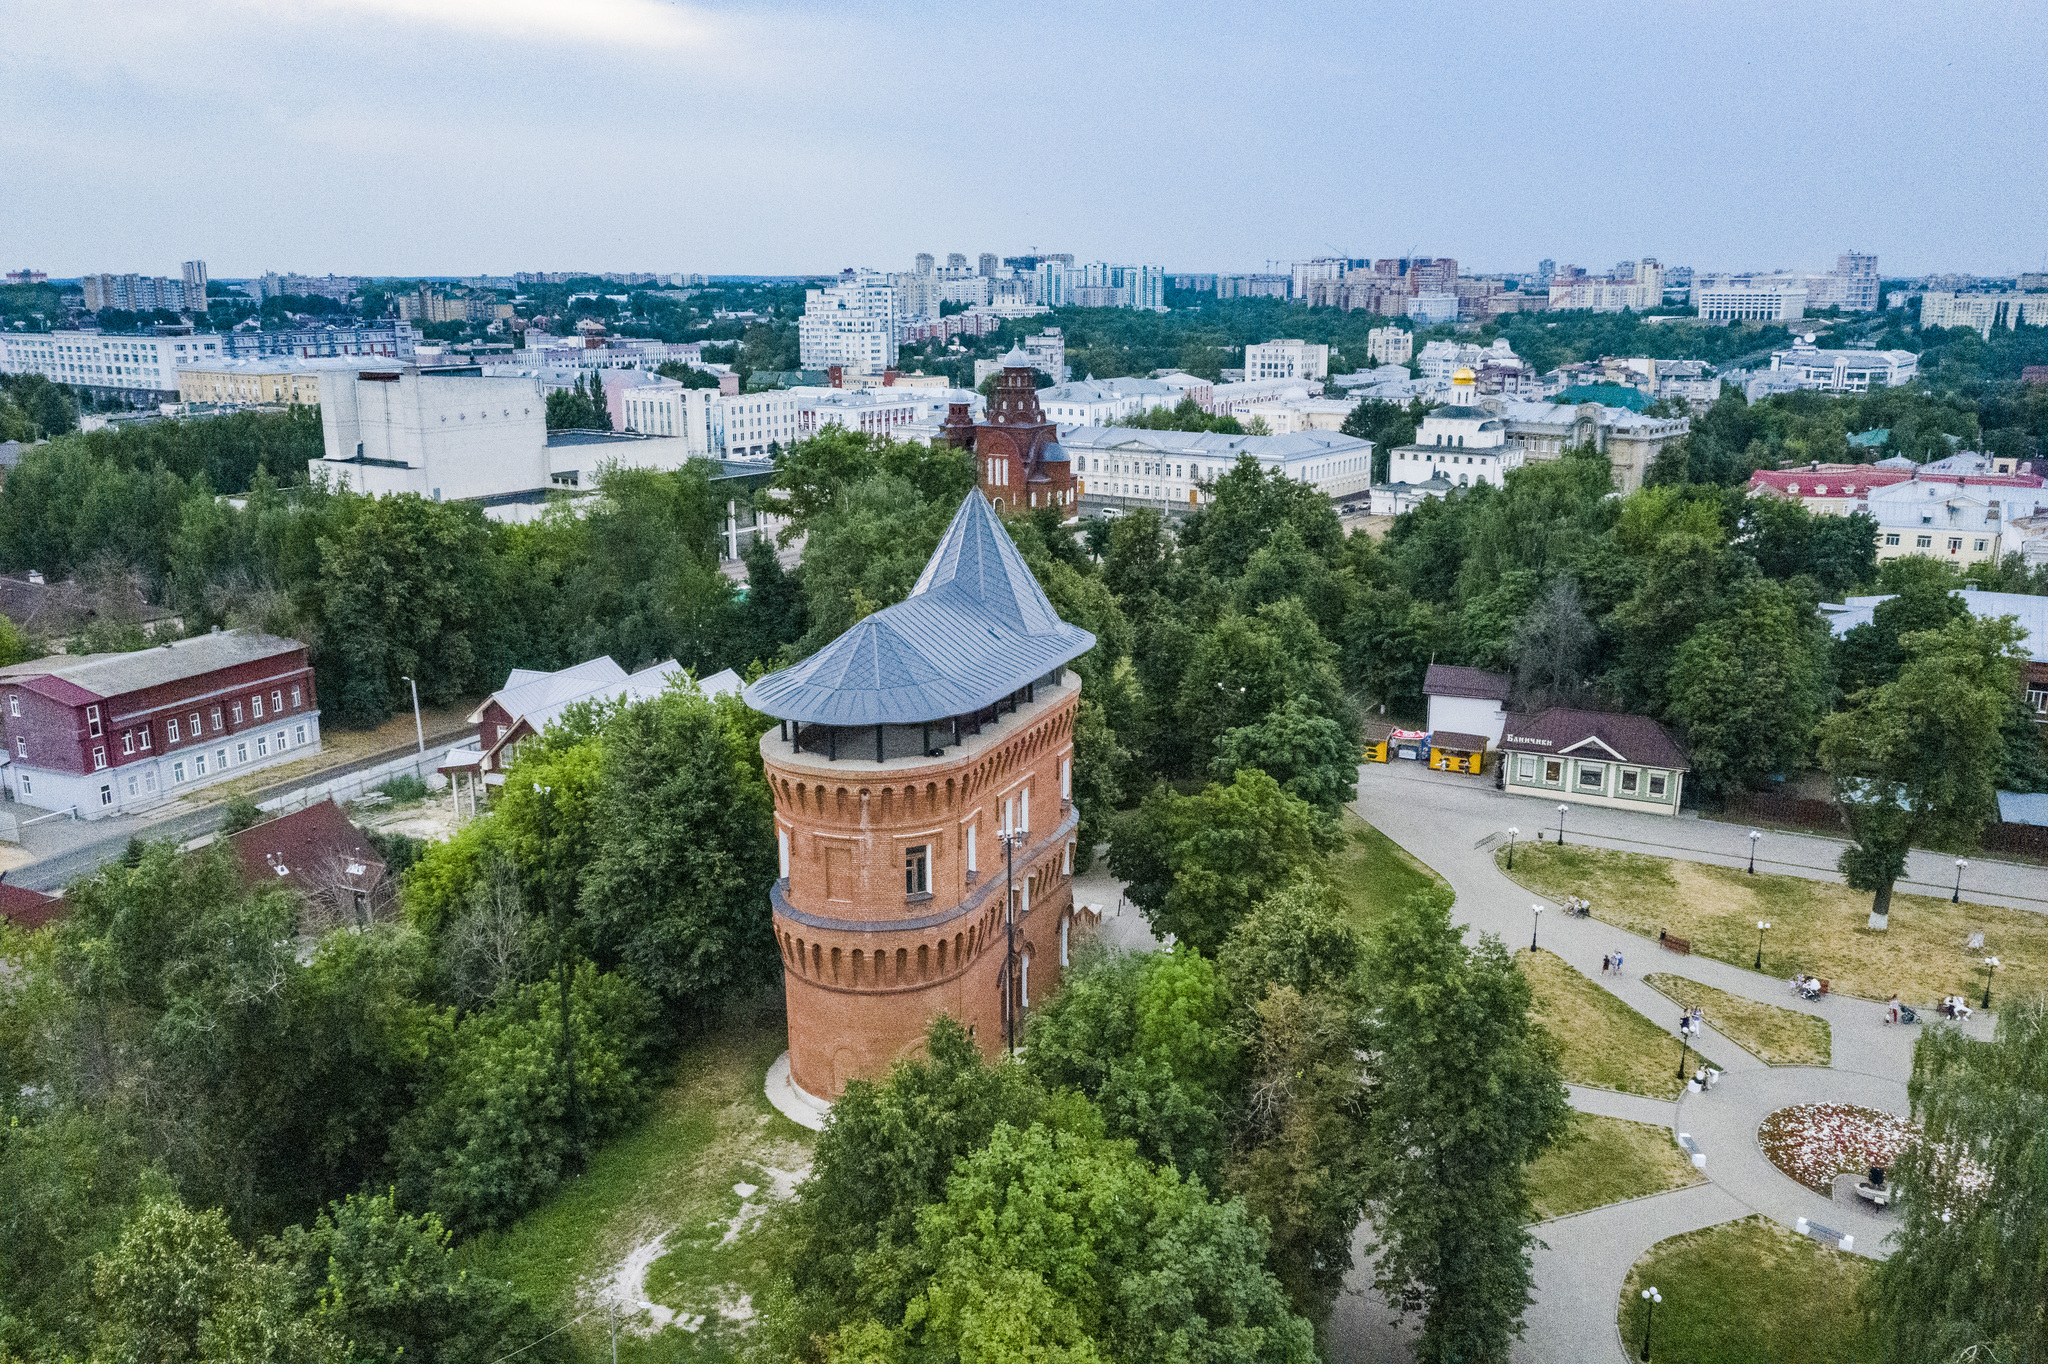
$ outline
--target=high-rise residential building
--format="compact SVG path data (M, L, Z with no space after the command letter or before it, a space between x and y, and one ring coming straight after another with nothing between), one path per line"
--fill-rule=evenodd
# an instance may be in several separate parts
M208 308L207 294L208 274L204 260L193 260L182 263L183 288L186 309L204 311Z
M1308 297L1309 286L1316 283L1331 283L1342 279L1347 270L1361 266L1366 262L1334 257L1326 257L1292 262L1291 295L1298 300Z
M299 296L319 296L343 303L360 290L361 282L358 278L329 275L322 277L311 277L288 273L265 272L257 281L258 292L262 297Z
M182 279L125 274L119 275L102 273L82 277L85 306L88 311L97 312L106 309L145 312L158 309L176 311L186 308L186 288Z
M896 367L901 316L897 291L889 277L873 270L847 270L829 287L807 291L805 312L799 322L800 362L803 368L822 369L834 365L859 372L878 373Z
M932 274L935 266L935 256L929 252L918 252L915 257L915 273L922 275Z
M1838 280L1836 302L1846 310L1871 311L1878 309L1881 283L1875 254L1851 252L1840 253L1833 276Z
M946 268L950 270L965 270L967 266L967 258L964 253L956 252L950 252L947 257Z
M986 277L994 277L998 270L998 258L994 252L981 252L978 259L977 273Z
M1539 261L1536 274L1536 281L1539 286L1547 287L1556 272L1556 264L1554 260L1546 258Z
M1412 330L1395 326L1370 329L1368 336L1368 358L1378 365L1404 365L1412 358L1414 347Z
M1994 328L2014 329L2021 325L2039 326L2048 325L2048 296L2016 293L1960 293L1930 290L1921 299L1920 325L1923 329L1968 326L1987 338Z

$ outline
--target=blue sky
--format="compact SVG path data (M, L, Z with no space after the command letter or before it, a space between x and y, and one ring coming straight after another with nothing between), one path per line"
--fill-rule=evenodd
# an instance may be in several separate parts
M1876 250L1884 272L2039 270L2048 259L2047 3L1854 3L1334 5L1294 4L674 4L659 0L183 0L176 4L1 0L0 258L66 275L97 269L168 273L194 255L225 277L268 269L396 274L578 268L758 272L907 267L914 252L1043 250L1186 269L1250 269L1311 254L1449 254L1477 271L1532 268L1541 257L1598 268L1645 254L1702 268L1826 268L1842 249Z

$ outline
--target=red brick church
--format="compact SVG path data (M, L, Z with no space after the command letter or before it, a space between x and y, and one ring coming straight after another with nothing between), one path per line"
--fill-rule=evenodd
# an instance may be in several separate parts
M983 495L970 492L908 598L866 617L818 653L745 689L747 704L782 721L760 746L773 796L780 872L769 893L772 922L784 962L791 1081L813 1100L835 1100L850 1079L882 1077L897 1058L920 1052L930 1020L944 1012L966 1025L989 1055L1022 1038L1021 1017L1059 985L1077 925L1072 886L1079 816L1072 798L1073 727L1081 683L1068 664L1094 646L1093 635L1059 618Z
M1071 462L1059 443L1055 424L1046 419L1036 396L1036 371L1026 353L1015 348L1004 356L995 394L981 423L972 422L965 403L951 404L943 432L955 447L971 449L977 457L979 487L999 510L1053 506L1062 507L1064 519L1072 519L1079 513Z

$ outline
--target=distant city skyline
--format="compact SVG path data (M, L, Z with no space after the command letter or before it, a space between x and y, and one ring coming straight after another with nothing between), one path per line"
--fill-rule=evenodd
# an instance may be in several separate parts
M1531 272L1542 257L1598 271L1644 255L1705 270L1827 269L1842 250L1875 252L1887 277L2039 270L2048 259L2048 180L2029 173L2048 128L2036 74L2048 64L2048 35L2001 5L1950 4L1930 26L1924 8L1880 0L1850 9L1731 3L1705 21L1604 2L1559 9L1481 3L1456 13L1298 3L1258 12L1212 4L949 13L889 2L853 10L788 3L697 7L644 0L203 0L176 8L81 0L15 15L0 71L11 96L0 151L18 169L1 194L0 264L70 277L101 271L164 274L197 257L220 279L275 271L410 276L573 268L785 275L909 268L915 253L1071 251L1077 259L1239 273L1317 256L1451 255L1472 273Z

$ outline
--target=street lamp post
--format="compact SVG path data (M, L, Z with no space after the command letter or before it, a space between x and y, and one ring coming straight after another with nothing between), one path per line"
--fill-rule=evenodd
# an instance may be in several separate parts
M1988 1010L1991 1004L1991 984L1995 970L2000 963L1997 957L1993 956L1984 958L1984 963L1987 967L1987 974L1986 983L1980 1004L1982 1008Z
M1641 1296L1648 1306L1640 1357L1641 1361L1648 1361L1650 1357L1650 1349L1651 1327L1654 1320L1654 1307L1662 1302L1660 1292L1654 1285L1641 1291Z
M1538 950L1537 935L1537 930L1540 923L1540 916L1545 907L1541 904L1532 904L1532 937L1530 950L1533 954Z
M1748 836L1750 843L1750 852L1747 870L1749 874L1754 874L1755 868L1755 859L1757 843L1761 836L1760 831L1752 830Z
M1016 918L1015 888L1013 867L1014 849L1020 836L1018 831L1011 830L998 834L1005 852L1006 886L1005 917L1006 939L1006 956L1004 970L1004 999L1006 1042L1009 1053L1014 1059L1016 1048L1016 951L1015 940Z
M1512 871L1515 841L1519 832L1518 828L1510 826L1507 831L1510 836L1510 844L1507 861L1507 870Z
M421 720L416 681L412 677L403 675L401 679L408 682L411 692L411 698L415 716L416 734L419 755L424 755L424 747L423 726Z
M1559 825L1557 843L1562 847L1565 841L1564 829L1565 817L1568 811L1568 804L1560 803L1557 808L1559 819Z
M1687 1061L1689 1054L1689 1033L1682 1029L1680 1031L1681 1043L1681 1059L1676 1076L1682 1081L1687 1078Z
M1757 926L1759 933L1759 942L1754 967L1758 971L1762 971L1762 954L1764 938L1764 934L1770 929L1771 925L1768 921L1758 921Z
M1952 897L1952 903L1960 903L1960 886L1963 873L1967 865L1967 860L1959 857L1955 860L1956 875L1955 888Z

